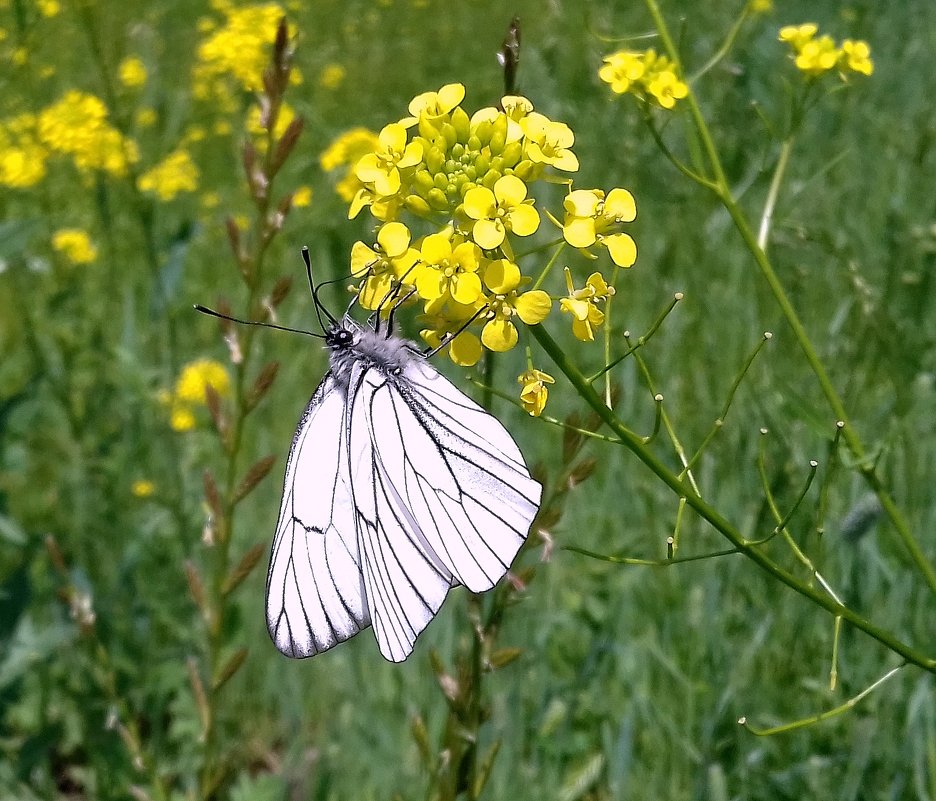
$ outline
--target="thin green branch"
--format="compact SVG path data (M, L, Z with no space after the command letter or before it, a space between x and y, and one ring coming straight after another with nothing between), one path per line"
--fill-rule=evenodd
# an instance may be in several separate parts
M907 663L903 663L882 676L872 684L844 703L834 708L818 714L785 724L765 729L759 729L752 726L748 723L746 717L741 717L737 722L751 733L761 737L790 732L813 725L832 718L850 710L869 694L889 680L901 670Z
M845 424L843 431L846 443L858 465L858 469L866 482L878 497L891 523L932 593L936 595L936 568L929 560L911 531L909 525L871 464L861 438L851 425L843 403L814 347L812 342L763 248L759 244L743 211L732 193L717 149L694 92L691 88L685 100L689 109L696 133L706 154L715 183L706 183L724 205L768 286L817 380L829 406L836 418ZM644 0L654 21L667 54L679 68L681 61L657 0Z
M826 594L807 584L775 563L769 556L757 548L750 547L739 530L716 509L697 494L633 433L628 430L605 404L571 359L541 324L529 328L530 332L591 409L658 478L680 497L685 497L688 505L727 539L741 553L766 573L833 615L840 616L896 654L930 672L936 674L936 660L897 638L892 632L869 621L850 608L844 606Z

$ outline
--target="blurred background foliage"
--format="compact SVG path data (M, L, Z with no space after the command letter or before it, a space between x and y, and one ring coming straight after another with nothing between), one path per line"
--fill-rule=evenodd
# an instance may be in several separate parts
M643 4L624 2L332 0L271 5L239 28L232 24L247 3L0 0L0 160L0 681L0 798L199 798L202 725L190 665L205 650L205 630L184 566L205 561L202 471L223 463L206 407L193 403L191 425L180 426L170 399L183 366L201 358L228 361L217 326L191 309L226 298L237 314L245 301L224 220L247 226L253 209L241 168L241 142L256 135L255 98L276 21L285 12L295 36L298 74L286 97L306 129L278 179L278 190L300 193L267 257L266 282L303 273L297 250L306 243L322 278L344 275L352 243L373 228L366 214L351 222L319 158L336 136L358 125L375 130L403 115L410 97L454 81L466 83L469 109L497 103L503 77L494 55L514 13L523 21L519 91L575 130L579 186L626 186L637 197L639 260L619 286L614 330L644 332L677 290L686 296L644 352L683 441L697 446L717 415L740 364L766 329L775 335L744 383L726 425L697 469L707 497L748 532L771 530L755 461L763 447L772 490L788 508L805 480L809 458L825 461L834 423L723 209L661 158L630 99L613 97L596 76L602 55L652 31ZM487 679L491 717L482 736L502 743L486 792L487 798L936 799L936 712L932 675L908 669L845 716L791 734L759 739L736 725L741 714L768 726L841 704L896 664L891 653L846 629L840 646L839 687L829 690L832 620L735 557L661 569L609 565L555 548L543 564L539 545L526 556L538 576L505 620L501 643L523 649L519 659ZM870 41L875 74L827 97L806 121L779 201L772 248L781 276L900 505L929 553L933 554L933 269L936 250L936 109L930 100L936 9L929 0L816 4L792 1L746 22L734 51L695 86L736 189L756 218L778 148L762 118L782 119L796 77L776 33L782 25L813 21L833 35ZM224 647L249 653L224 690L219 732L230 764L217 794L234 799L420 798L428 782L409 726L418 715L435 738L447 714L427 653L449 654L470 631L463 598L450 601L402 666L383 662L369 633L307 663L281 658L263 630L263 569L246 580L224 620ZM843 530L842 522L864 502L863 485L844 465L829 494L825 538L816 540L814 496L791 524L852 607L922 647L933 643L933 604L886 525ZM676 498L622 450L593 442L594 474L571 491L551 534L557 544L659 559L675 522ZM268 331L254 341L260 358L280 361L280 375L244 431L244 466L270 453L282 464L300 411L325 368L325 353L302 338ZM673 3L663 7L678 32L689 75L708 60L741 10L741 2ZM272 536L280 489L275 476L262 482L238 510L231 547L238 556ZM496 407L532 463L557 463L560 432L502 402ZM627 362L613 374L621 392L617 414L638 432L651 430L654 405L639 370ZM693 518L682 527L683 548L700 553L723 546L712 530ZM88 141L61 101L76 90L88 113L107 116ZM311 300L297 290L277 310L285 325L311 326ZM584 347L553 325L587 373L602 366L600 347ZM497 384L513 395L523 355L512 353L497 366ZM42 120L47 113L45 155L29 152L21 129ZM579 404L560 382L551 392L549 412L561 418ZM204 46L225 30L217 57Z

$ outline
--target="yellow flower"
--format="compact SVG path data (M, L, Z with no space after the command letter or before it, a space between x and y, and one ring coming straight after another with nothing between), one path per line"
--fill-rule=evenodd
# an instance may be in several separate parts
M43 179L46 173L46 160L48 155L45 149L36 139L36 117L31 114L22 114L0 123L0 185L12 188L27 188L33 186Z
M572 332L580 341L593 341L595 331L605 320L604 312L599 309L597 304L615 293L614 288L607 285L600 273L592 273L587 280L584 288L576 290L573 284L570 270L566 266L565 271L568 295L560 300L561 311L568 313L572 316Z
M532 206L533 200L526 200L527 188L523 181L513 175L506 175L497 180L492 190L482 186L474 187L467 191L464 198L464 212L471 219L475 221L472 227L472 236L476 243L486 250L498 248L504 241L508 230L519 236L531 235L538 229L540 220L538 212Z
M359 127L347 131L338 136L321 155L319 161L321 168L325 171L331 171L343 165L354 165L364 155L377 149L380 143L377 134L367 128Z
M748 7L751 13L762 14L770 13L773 9L773 0L749 0Z
M608 56L603 59L605 63L599 70L599 76L601 80L609 84L613 92L617 94L623 94L631 90L632 86L642 78L645 72L644 60L641 53L626 51L619 51Z
M390 222L383 225L377 233L377 247L373 249L360 240L353 245L351 256L351 272L356 277L366 277L359 290L359 301L365 309L376 310L401 281L412 283L412 268L418 262L419 252L410 247L411 235L406 226L398 222Z
M131 493L135 496L141 498L151 497L155 492L156 488L155 483L149 480L141 479L133 482L131 486Z
M636 205L631 193L621 188L615 188L606 196L602 190L576 190L569 193L564 200L565 216L562 235L571 246L584 250L596 243L607 248L615 264L622 267L631 267L636 260L636 246L632 237L624 233L614 232L619 223L632 222L636 217Z
M147 79L147 70L142 60L135 56L131 56L122 60L118 67L118 73L119 79L123 85L129 88L137 88L143 86Z
M196 419L192 410L187 406L178 405L172 409L170 417L170 425L173 430L179 432L185 432L194 429L196 425Z
M686 84L678 79L675 73L670 70L662 70L647 84L647 91L656 99L660 106L666 109L670 109L674 107L676 100L685 98L689 92Z
M870 56L870 48L867 42L860 40L856 41L847 39L842 42L840 58L842 65L851 71L870 76L873 72L873 62Z
M52 241L52 246L54 250L62 255L73 264L85 264L93 262L97 257L97 250L87 233L79 229L60 229L53 234Z
M449 297L459 304L469 305L475 303L482 295L481 281L477 273L480 266L481 250L474 242L457 240L453 247L452 237L443 232L426 236L422 242L420 254L421 264L415 271L414 282L420 297L430 302Z
M835 68L839 60L839 53L831 36L824 35L818 38L809 40L803 44L794 60L797 68L808 75L816 76Z
M780 29L778 39L788 43L797 51L801 50L804 44L813 39L818 30L818 26L814 23L807 23L797 26L785 26Z
M137 126L141 128L148 128L155 124L158 118L157 113L152 107L144 106L136 110L134 117L134 121Z
M517 291L521 281L520 269L516 264L506 259L500 259L488 263L484 269L483 283L495 296L488 301L487 321L482 329L481 340L485 347L496 352L508 351L518 342L518 332L511 318L515 316L528 325L538 324L547 317L551 307L551 300L548 294L541 290L533 290L521 293Z
M400 170L414 166L422 159L423 147L421 143L415 141L407 143L406 129L400 123L391 123L383 128L378 136L379 144L375 152L363 156L355 166L355 174L360 181L367 186L379 197L386 197L396 194L401 186Z
M298 208L308 207L312 201L313 191L309 186L301 186L294 191L292 199L292 205Z
M41 111L38 116L37 125L38 138L49 150L71 156L79 170L99 169L119 177L126 173L128 165L137 161L139 157L137 146L133 141L125 138L109 123L107 110L103 102L96 96L74 90L70 90L59 100Z
M182 192L193 192L197 190L200 173L188 152L183 149L177 149L171 153L161 162L139 176L137 183L139 190L157 195L163 201L170 201Z
M61 10L61 3L57 0L36 0L36 5L42 16L49 18L57 16Z
M436 92L426 92L416 96L409 104L408 109L412 117L403 119L402 123L406 128L423 118L434 121L453 111L465 97L465 88L463 84L453 83L442 87Z
M574 143L574 133L566 124L553 121L535 111L524 116L518 123L526 136L525 151L530 160L539 164L547 164L564 171L571 172L577 171L579 166L578 159L570 149Z
M262 77L268 58L268 49L274 40L279 22L284 16L283 8L274 1L238 7L228 3L215 8L226 16L224 24L218 28L209 23L199 23L200 29L207 35L197 50L197 59L193 72L193 89L196 97L203 99L223 97L225 79L232 78L244 91L255 92L263 90Z
M517 380L522 386L520 396L522 408L532 416L540 416L548 399L548 388L545 384L555 384L555 378L541 371L531 368L519 376Z
M227 395L230 390L230 378L225 366L216 361L208 359L199 359L185 365L182 369L176 383L173 398L178 404L203 405L207 403L207 387L211 386L220 395Z
M347 72L346 68L342 65L337 63L330 63L323 68L319 76L318 82L321 87L328 90L333 90L338 88L343 82L346 76Z

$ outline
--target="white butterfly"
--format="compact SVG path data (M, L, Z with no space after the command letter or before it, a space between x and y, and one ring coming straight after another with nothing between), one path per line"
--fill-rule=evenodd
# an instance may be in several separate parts
M281 509L273 544L267 583L266 613L270 635L279 650L291 657L309 657L329 649L372 624L382 656L395 663L410 655L417 637L434 617L451 587L462 584L474 593L490 589L503 577L527 535L539 506L542 488L530 475L517 445L500 422L465 395L431 366L416 345L370 325L362 326L346 315L341 321L333 320L325 335L331 367L311 399L299 423L287 463Z

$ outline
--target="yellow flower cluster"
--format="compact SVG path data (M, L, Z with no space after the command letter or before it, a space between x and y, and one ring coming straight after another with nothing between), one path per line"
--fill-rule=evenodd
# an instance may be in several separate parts
M156 488L154 482L144 479L140 479L133 482L131 486L131 492L135 497L142 498L147 498L155 494Z
M599 70L599 78L610 86L612 91L617 94L630 93L647 102L653 103L665 109L672 109L677 101L686 97L688 93L688 87L678 76L674 64L666 57L656 53L653 48L642 52L632 51L618 51L604 58L604 64Z
M535 326L548 316L554 300L522 273L511 241L534 235L542 220L529 193L531 184L541 179L557 180L547 170L576 171L579 163L572 149L575 134L568 126L535 111L530 100L517 96L503 97L500 108L485 108L470 115L460 106L466 92L462 84L451 84L418 96L409 104L409 116L384 127L367 153L359 157L352 170L359 187L349 206L351 218L366 208L382 223L372 245L359 240L351 250L351 271L359 283L354 289L363 308L384 311L409 299L422 303L423 338L433 347L445 346L452 361L468 367L480 359L485 348L498 353L513 348L519 340L518 322ZM617 188L606 196L601 190L569 191L563 232L565 239L594 258L588 249L594 245L605 246L618 266L631 267L637 254L632 238L619 229L636 216L632 195ZM569 286L574 333L585 327L591 334L604 318L596 305L614 290L591 277L587 296ZM436 232L416 238L401 218L406 214L438 223ZM321 160L327 169L350 159L335 144ZM544 387L538 385L525 391L534 407L545 400Z
M219 362L208 359L199 359L185 365L182 369L172 392L163 392L159 399L170 408L170 424L173 430L181 432L192 430L196 425L195 411L197 407L207 405L207 387L211 386L222 397L230 392L230 377L225 367Z
M51 242L53 249L73 264L85 264L93 262L97 257L97 249L86 232L79 229L60 229L53 234Z
M320 167L328 173L341 167L346 167L345 175L337 182L335 189L341 199L349 204L363 187L363 183L355 176L354 167L365 154L372 152L379 146L378 135L367 128L359 127L345 132L335 139L320 156Z
M196 98L203 100L215 100L226 106L231 100L228 79L233 79L240 89L250 92L262 91L262 74L269 59L268 50L275 39L277 26L286 13L278 3L270 2L238 7L228 0L215 0L211 5L225 15L225 22L218 27L210 18L203 21L199 28L206 36L198 48L196 63L193 70L193 91Z
M36 139L36 117L31 114L22 114L0 123L0 185L12 188L29 188L43 179L46 173L47 150Z
M179 193L190 192L195 192L198 188L200 174L198 169L187 150L179 148L172 152L162 161L139 176L137 183L138 188L142 191L154 194L162 201L172 201Z
M137 57L131 56L122 60L118 67L118 76L121 83L128 88L138 88L144 85L147 79L147 71L143 62Z
M135 142L125 137L109 123L107 108L97 96L71 89L60 99L40 112L36 121L37 139L51 152L70 156L80 171L101 170L115 176L125 176L129 164L139 161L139 153Z
M796 26L784 26L779 33L779 40L787 43L792 51L791 55L797 68L810 77L816 77L837 68L843 76L850 71L869 76L873 73L873 62L870 56L870 48L866 41L845 39L838 47L833 38L825 34L817 37L818 26L812 22Z

